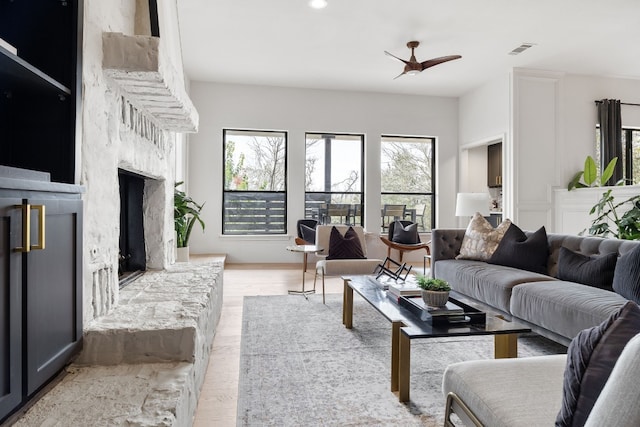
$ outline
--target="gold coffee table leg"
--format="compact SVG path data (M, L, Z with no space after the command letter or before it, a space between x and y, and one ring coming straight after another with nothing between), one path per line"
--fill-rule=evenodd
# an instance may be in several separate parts
M396 393L399 389L399 357L400 352L399 348L400 344L400 328L404 326L403 322L396 321L392 322L391 351L391 391Z
M343 323L347 329L352 329L353 307L353 290L348 284L348 280L344 280L343 305Z
M494 336L494 356L496 359L503 358L517 358L517 334L498 334Z
M399 355L398 378L398 397L400 402L408 402L410 398L410 340L407 335L400 333L399 336Z

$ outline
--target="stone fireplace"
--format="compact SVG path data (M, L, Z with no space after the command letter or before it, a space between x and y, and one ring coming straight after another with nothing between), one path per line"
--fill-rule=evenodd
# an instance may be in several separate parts
M186 132L196 132L199 118L186 92L179 40L175 0L157 1L157 19L160 37L151 37L149 4L154 2L131 0L123 2L85 2L84 11L82 131L80 153L79 182L85 187L84 202L84 322L106 315L118 304L120 268L128 271L165 269L174 262L173 199L176 164L176 151L181 152Z

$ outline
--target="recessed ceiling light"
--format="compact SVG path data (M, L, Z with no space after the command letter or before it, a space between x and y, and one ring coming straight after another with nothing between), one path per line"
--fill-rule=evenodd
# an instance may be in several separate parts
M309 5L313 8L317 9L321 9L325 8L328 4L327 0L311 0L309 3Z

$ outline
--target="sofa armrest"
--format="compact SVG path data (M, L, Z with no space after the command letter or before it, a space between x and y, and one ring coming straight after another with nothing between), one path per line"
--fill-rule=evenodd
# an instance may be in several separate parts
M431 252L431 257L432 267L438 260L453 259L459 254L465 232L465 229L432 229Z

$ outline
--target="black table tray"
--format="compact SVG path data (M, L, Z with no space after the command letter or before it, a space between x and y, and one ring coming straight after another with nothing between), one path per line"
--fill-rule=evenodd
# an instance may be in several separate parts
M449 303L462 309L463 312L447 314L437 314L437 310L432 314L423 300L421 296L401 296L398 300L399 305L406 308L422 321L435 325L475 324L486 324L486 313L453 298L449 297Z

